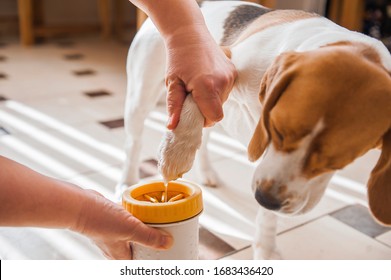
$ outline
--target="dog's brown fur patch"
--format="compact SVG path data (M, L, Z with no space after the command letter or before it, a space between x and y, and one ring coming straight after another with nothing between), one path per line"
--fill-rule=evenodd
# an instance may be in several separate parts
M271 11L270 9L260 6L244 4L236 7L230 14L225 21L223 26L224 30L224 34L221 40L221 45L226 46L231 44L236 41L236 40L243 30L247 28L253 21L265 14Z
M240 42L246 39L252 35L262 31L263 30L274 26L292 22L300 20L309 19L307 18L321 17L317 14L307 12L299 10L272 10L267 13L265 13L261 16L255 19L238 35L233 43L232 41L232 45L238 44Z

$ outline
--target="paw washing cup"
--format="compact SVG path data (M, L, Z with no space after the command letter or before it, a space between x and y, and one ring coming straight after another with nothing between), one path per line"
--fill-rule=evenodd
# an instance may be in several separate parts
M168 183L167 191L163 181L156 180L141 182L132 186L125 190L122 196L122 203L124 208L141 221L150 226L161 229L171 234L174 240L173 246L167 250L158 250L140 245L135 243L132 247L133 251L133 258L140 260L193 260L198 259L198 252L199 230L198 218L203 209L202 195L201 188L194 183L184 180L177 180Z

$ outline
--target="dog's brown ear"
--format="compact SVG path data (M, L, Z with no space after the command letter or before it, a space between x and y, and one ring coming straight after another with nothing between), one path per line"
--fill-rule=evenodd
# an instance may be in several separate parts
M268 68L261 81L260 88L259 99L263 105L262 114L248 146L248 157L250 161L256 161L263 153L270 141L269 136L269 116L270 112L277 103L280 97L290 82L297 68L294 65L298 58L299 54L294 52L286 52L277 57L272 65Z
M369 206L372 213L375 218L381 223L387 225L391 225L391 129L383 136L382 145L382 151L379 159L376 165L372 171L370 178L368 182L368 196Z

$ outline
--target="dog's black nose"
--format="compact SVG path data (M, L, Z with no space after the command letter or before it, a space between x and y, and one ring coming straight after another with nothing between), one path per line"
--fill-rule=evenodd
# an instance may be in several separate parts
M281 208L281 204L278 200L263 192L257 189L255 192L255 197L259 204L264 207L270 210L278 210Z

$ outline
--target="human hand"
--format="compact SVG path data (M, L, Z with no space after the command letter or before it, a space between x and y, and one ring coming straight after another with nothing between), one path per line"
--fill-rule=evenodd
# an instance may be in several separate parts
M139 243L149 247L153 247L157 249L168 249L173 244L173 239L168 233L149 227L133 216L119 205L115 204L98 193L90 190L85 190L85 201L78 221L73 230L85 235L89 237L101 250L105 256L110 259L132 259L131 242Z
M166 40L167 59L166 80L166 85L168 90L167 101L167 107L169 118L167 129L175 129L178 123L183 103L187 94L191 93L198 107L205 118L204 126L212 126L215 122L220 121L223 117L222 105L226 100L233 86L237 73L234 66L208 32L205 32L204 28L192 25L190 28L182 27L178 29L170 36Z

